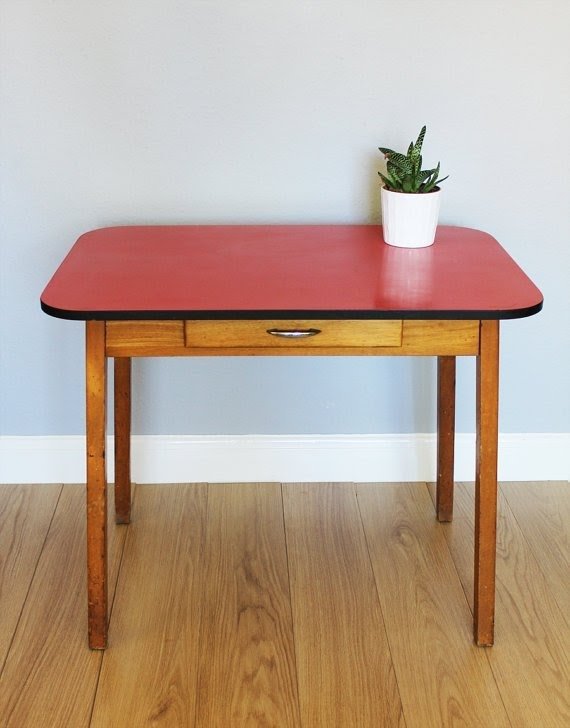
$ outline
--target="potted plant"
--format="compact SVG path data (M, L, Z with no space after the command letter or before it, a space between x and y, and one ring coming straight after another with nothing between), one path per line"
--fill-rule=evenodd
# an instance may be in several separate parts
M393 246L413 248L430 246L434 242L440 204L440 189L438 185L448 177L439 179L440 163L435 169L422 170L422 157L421 152L427 126L423 126L415 143L411 142L406 154L399 153L387 148L378 147L387 159L387 169L386 174L378 172L384 184L381 189L382 222L385 242Z

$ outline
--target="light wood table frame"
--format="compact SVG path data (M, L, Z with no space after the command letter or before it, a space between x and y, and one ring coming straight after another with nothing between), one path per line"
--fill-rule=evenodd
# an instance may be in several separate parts
M438 419L437 442L437 516L440 521L451 521L453 508L455 409L455 356L473 355L477 360L476 388L477 392L476 424L477 440L476 476L474 634L477 645L492 645L494 629L497 469L499 350L499 322L495 320L451 321L391 321L402 329L402 344L370 347L345 345L331 347L301 346L268 345L263 347L228 346L224 343L229 337L233 345L232 329L243 329L243 321L215 321L212 337L205 346L186 346L184 331L194 323L185 321L149 322L89 321L86 325L87 484L89 643L92 648L103 649L107 643L107 492L105 454L106 444L106 400L107 358L114 358L115 495L116 523L128 523L130 519L130 438L131 358L139 356L206 356L266 355L271 356L320 355L395 356L432 355L438 357L437 403ZM301 331L307 328L308 321L278 321L279 329ZM263 332L274 327L277 321L247 321L247 327L256 327ZM310 321L311 327L334 330L336 321ZM218 337L221 343L215 347L214 337ZM357 329L360 321L349 322Z
M440 226L434 246L421 251L398 250L384 244L376 226L342 226L179 226L110 228L87 233L78 240L42 294L42 310L55 317L86 321L87 523L89 647L106 648L108 620L107 555L106 413L107 359L114 358L115 498L117 523L130 523L131 359L136 357L263 356L437 356L437 519L449 522L453 514L456 356L476 356L476 470L474 588L474 638L477 645L493 645L494 636L499 364L499 320L529 316L542 308L542 294L493 238L476 230Z

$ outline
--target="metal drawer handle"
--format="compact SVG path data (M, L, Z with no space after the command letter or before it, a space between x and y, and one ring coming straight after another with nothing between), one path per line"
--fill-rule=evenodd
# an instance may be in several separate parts
M305 329L283 329L273 328L267 330L267 333L274 336L288 338L302 338L311 337L321 333L320 329L313 328Z

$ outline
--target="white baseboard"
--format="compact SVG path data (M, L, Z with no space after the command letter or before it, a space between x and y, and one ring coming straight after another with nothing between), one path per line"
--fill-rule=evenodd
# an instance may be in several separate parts
M140 483L191 482L292 482L347 481L360 482L431 481L435 479L436 438L434 434L382 434L378 435L284 435L206 436L133 436L132 471L133 480ZM0 436L0 483L75 483L85 481L84 436L48 436L28 437ZM570 433L526 433L522 434L501 434L499 442L499 480L570 480ZM475 467L474 434L457 434L455 476L457 480L473 480ZM113 481L113 462L109 456L109 480ZM112 455L112 441L109 437L108 452Z

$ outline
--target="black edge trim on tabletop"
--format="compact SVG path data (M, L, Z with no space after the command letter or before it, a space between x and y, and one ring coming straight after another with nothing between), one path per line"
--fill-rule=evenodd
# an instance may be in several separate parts
M110 320L134 321L141 320L246 320L265 319L282 320L293 319L316 320L339 320L344 319L359 320L390 320L394 319L417 320L503 320L529 317L539 312L543 306L543 300L530 307L505 311L450 310L446 311L397 311L381 312L370 310L343 311L289 310L257 310L171 311L96 311L72 311L55 308L41 301L41 308L46 314L60 319L80 321L95 320L101 321Z

